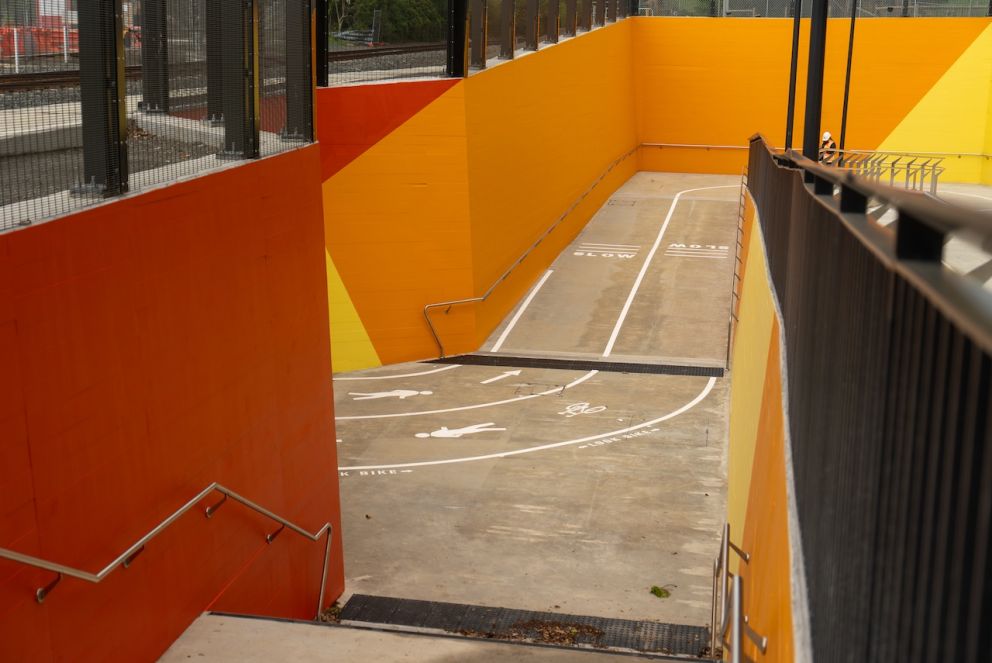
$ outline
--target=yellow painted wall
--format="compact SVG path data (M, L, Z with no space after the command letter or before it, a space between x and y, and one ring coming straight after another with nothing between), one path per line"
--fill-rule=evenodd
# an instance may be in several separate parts
M634 56L638 135L641 143L691 144L745 146L748 137L759 131L774 145L784 145L792 23L781 19L640 18L634 19ZM982 97L990 76L988 45L990 18L901 19L865 19L858 22L846 147L850 149L928 151L978 151L987 130L987 97ZM644 148L640 153L642 170L739 173L746 161L746 151ZM826 68L822 127L839 137L848 39L849 20L832 18L828 23ZM801 147L809 21L802 28L793 147ZM971 159L970 169L951 169L949 179L978 181L977 159Z
M980 35L970 43L961 55L882 142L878 149L884 151L911 152L949 152L965 154L989 154L986 145L990 127L989 87L992 76L992 25L987 25ZM941 176L944 181L963 182L980 182L983 176L983 169L987 169L988 159L977 157L947 157L942 165L948 170Z
M791 662L794 657L791 570L791 551L794 547L789 533L785 461L785 442L779 323L767 274L765 250L752 199L747 196L745 213L745 244L739 319L734 331L731 382L730 432L728 466L728 518L732 540L751 555L747 565L732 555L731 572L741 575L744 585L744 612L755 630L768 638L768 650L760 655L749 641L745 643L745 651L753 660Z

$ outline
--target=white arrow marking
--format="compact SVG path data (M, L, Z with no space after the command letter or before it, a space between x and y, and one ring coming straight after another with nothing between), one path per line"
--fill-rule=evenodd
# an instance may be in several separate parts
M489 384L505 378L511 376L519 376L522 371L520 370L511 371L505 372L502 375L494 377L484 381L480 382L480 384Z

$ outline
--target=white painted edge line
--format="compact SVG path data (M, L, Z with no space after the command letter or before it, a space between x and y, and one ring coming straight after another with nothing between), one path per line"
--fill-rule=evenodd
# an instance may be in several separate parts
M498 352L501 348L510 333L538 292L553 272L553 270L547 270L543 276L533 288L512 318L489 352Z
M563 392L582 383L597 374L599 370L592 370L570 383L542 392L499 401L435 410L400 413L344 416L336 417L336 421L406 417L445 413L475 409L506 404Z
M387 469L394 469L460 463L501 458L588 442L604 438L620 435L657 424L680 415L691 409L704 399L710 393L716 382L716 378L711 377L704 388L693 400L674 411L649 421L630 427L596 435L505 452L484 455L442 460L380 465L352 466L340 467L339 471L353 471Z
M943 191L938 191L937 195L938 197L949 194L954 195L976 198L986 200L992 200L992 196L983 195L974 193L953 191L949 190Z
M607 358L611 353L628 314L629 310L647 271L656 253L667 230L678 203L683 194L699 191L726 188L740 188L740 184L732 184L688 189L678 192L674 198L655 241L641 268L619 316L602 356Z
M616 248L635 249L640 248L640 245L609 244L588 242L580 242L579 246L599 247L608 248Z
M399 375L367 376L343 377L334 377L333 381L379 380L415 377L437 373L453 369L461 366L457 364L452 364L438 368L417 373L411 373Z

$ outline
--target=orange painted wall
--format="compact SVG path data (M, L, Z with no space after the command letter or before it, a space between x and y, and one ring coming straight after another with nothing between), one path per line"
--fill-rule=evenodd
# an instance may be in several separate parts
M478 296L602 175L609 165L635 147L630 22L621 22L476 74L453 85L450 81L360 86L318 93L319 130L326 171L331 174L323 186L327 249L378 359L384 364L438 356L438 350L422 315L427 303ZM636 157L623 160L486 302L435 311L433 317L447 354L475 351L543 270L584 225L608 196L636 170ZM364 129L356 135L332 104L358 109L367 107L385 131ZM344 148L359 154L338 169L326 166ZM380 110L387 104L410 114L399 126ZM343 355L340 364L360 369L359 359Z
M471 219L475 292L481 294L601 175L608 165L635 147L637 138L634 123L631 21L623 21L470 77L465 84ZM485 304L478 305L476 346L480 345L562 250L571 241L616 188L636 172L636 158L625 159L495 292Z
M638 128L641 143L693 144L746 146L748 137L759 131L774 145L784 145L792 22L780 19L639 18L633 20ZM847 141L848 149L875 150L991 22L986 18L865 19L858 22ZM641 152L641 170L739 173L746 162L746 150L732 151L645 148ZM827 51L822 127L839 137L848 39L849 19L828 20ZM794 147L801 147L809 21L804 21L801 36Z
M747 638L744 652L754 660L788 663L796 659L793 626L793 591L791 569L793 551L798 542L789 528L785 447L785 418L783 409L782 352L779 335L779 322L767 276L764 246L753 203L748 195L745 210L741 298L738 321L734 330L731 383L730 435L728 461L728 518L732 540L751 555L748 564L732 559L731 571L741 576L744 589L743 609L753 629L768 639L768 650L761 655Z
M218 481L314 531L329 519L340 533L319 182L319 150L310 147L131 197L0 237L0 465L5 469L0 499L0 546L95 571L212 481ZM0 661L153 661L203 609L211 608L311 619L319 590L323 543L306 543L287 532L267 546L263 536L273 525L230 501L210 520L193 510L149 545L129 569L116 571L98 586L66 578L41 606L34 601L34 590L50 581L51 574L0 561ZM329 600L344 589L340 537L336 538L328 586Z

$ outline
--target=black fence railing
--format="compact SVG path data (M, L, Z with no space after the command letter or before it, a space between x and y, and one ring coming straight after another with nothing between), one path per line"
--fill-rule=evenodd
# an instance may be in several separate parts
M46 46L55 53L35 52L27 68L21 52L12 66L0 34L0 205L0 231L59 215L125 192L173 181L222 165L224 160L251 159L276 153L313 140L312 28L314 0L96 0L74 3L32 3L32 11L21 7L25 0L11 0L20 6L19 19L40 22L55 36L63 35L63 43ZM55 17L39 14L57 6L60 12Z
M794 16L796 0L639 0L637 7L638 14L652 16L704 16L749 18L754 17L781 18ZM857 0L857 13L859 18L933 17L978 17L992 15L989 0ZM828 11L830 17L850 17L853 0L830 0ZM802 2L801 15L809 18L813 2Z
M813 653L815 661L952 661L963 663L987 662L992 640L992 361L992 293L942 264L945 241L951 233L964 233L980 243L992 237L992 222L987 216L955 208L921 194L890 189L805 160L796 154L774 155L761 138L751 142L748 185L755 199L766 244L771 275L784 318L789 426L799 524L807 582ZM880 226L869 213L869 206L887 205L899 215L893 227Z
M327 62L327 75L318 74L318 84L343 85L409 78L456 77L467 75L470 69L481 69L501 59L507 60L524 51L533 51L558 42L561 38L573 36L636 14L636 0L393 0L371 3L332 0L327 3L326 17L318 21L318 32L326 33L326 58L318 51L318 61Z

